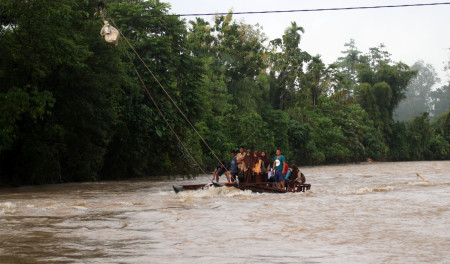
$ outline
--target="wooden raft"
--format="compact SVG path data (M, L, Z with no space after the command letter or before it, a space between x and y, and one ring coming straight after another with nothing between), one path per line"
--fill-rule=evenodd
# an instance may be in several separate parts
M234 186L242 190L251 190L252 192L265 193L276 193L301 192L305 192L311 188L311 184L296 184L294 188L292 190L288 190L288 189L289 188L281 189L274 187L272 183L252 183L244 184L246 183L242 183L238 185L240 186Z
M241 190L249 190L253 192L262 193L276 193L301 192L305 192L311 188L311 184L300 184L296 183L296 184L292 190L288 190L287 188L283 189L279 189L274 187L272 183L239 183L241 184L233 183L213 183L215 184L207 183L209 184L204 184L184 185L180 186L174 185L173 187L176 193L187 190L201 190L209 188L213 186L218 187L232 187L237 188Z

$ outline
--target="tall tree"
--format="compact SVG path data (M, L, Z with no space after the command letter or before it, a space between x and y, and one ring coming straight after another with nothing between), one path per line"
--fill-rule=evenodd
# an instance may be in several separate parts
M392 119L393 113L399 104L406 96L406 90L408 85L412 78L416 75L417 71L411 69L405 64L400 62L396 63L392 63L388 52L384 50L384 45L380 45L379 47L371 48L369 53L362 58L363 62L359 64L357 68L358 72L358 81L360 85L367 84L373 86L378 83L384 82L391 88L391 94L390 98L385 98L390 101L385 106L391 120Z
M431 111L433 117L436 117L445 112L449 110L450 106L450 84L448 84L436 89L435 91L431 91L430 95L430 99Z
M6 3L6 11L1 16L10 18L2 25L0 39L3 58L0 63L3 75L0 85L0 97L2 108L2 130L6 128L6 137L3 137L0 153L0 172L10 184L55 182L69 180L96 180L98 172L101 168L104 154L118 116L117 97L121 82L121 64L113 50L105 44L99 42L98 27L101 23L88 23L83 20L93 13L96 6L85 2L67 1L61 4L29 1L18 1L13 3ZM103 56L108 57L108 63L104 63ZM48 17L51 19L35 19Z
M354 39L349 39L351 40L343 45L348 48L344 51L340 52L344 55L341 57L339 57L336 63L338 68L344 73L345 79L347 83L347 89L352 91L357 82L357 74L355 66L361 62L362 62L360 57L362 53L356 46Z
M336 66L332 64L333 65L326 66L323 62L319 55L312 57L312 59L307 66L307 70L302 77L301 82L303 83L301 91L297 91L302 95L306 95L311 100L311 104L315 106L318 104L319 96L324 95L331 94L338 91L340 89L336 88L341 84L338 76L337 78Z
M404 121L408 120L425 112L431 112L433 109L431 96L432 92L433 86L440 81L434 68L431 64L426 64L422 61L417 61L410 69L418 71L416 77L412 79L405 92L406 98L400 102L400 103L394 114L395 119Z
M282 38L278 38L271 41L272 50L269 57L270 67L270 75L276 81L272 87L271 96L273 100L272 104L275 109L285 109L291 102L291 104L296 101L294 94L302 89L301 79L303 75L303 67L305 63L311 59L310 55L300 49L301 33L304 33L304 29L295 22L291 22L291 26L286 29Z

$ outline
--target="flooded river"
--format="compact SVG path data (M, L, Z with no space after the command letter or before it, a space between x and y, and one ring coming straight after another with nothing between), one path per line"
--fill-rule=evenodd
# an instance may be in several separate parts
M369 163L301 168L312 187L307 193L269 194L256 194L229 188L218 188L174 194L171 184L208 183L207 175L193 180L121 181L117 182L83 183L0 189L0 263L450 263L450 161L428 162ZM419 172L428 182L416 177Z

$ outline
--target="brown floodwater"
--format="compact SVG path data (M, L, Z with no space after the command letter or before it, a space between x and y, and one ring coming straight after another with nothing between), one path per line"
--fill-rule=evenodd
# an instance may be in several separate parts
M208 176L198 177L194 180L166 180L80 183L0 189L0 263L450 263L450 161L432 161L428 162L369 163L301 168L312 186L310 191L303 193L275 194L257 194L230 188L219 188L175 194L171 184L208 183ZM419 172L428 182L416 177Z

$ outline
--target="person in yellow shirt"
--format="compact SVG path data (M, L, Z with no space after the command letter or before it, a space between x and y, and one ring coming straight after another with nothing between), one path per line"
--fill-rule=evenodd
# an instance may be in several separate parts
M263 161L258 151L256 149L254 152L254 162L253 173L252 182L257 183L262 183L263 181L264 168L265 166Z

